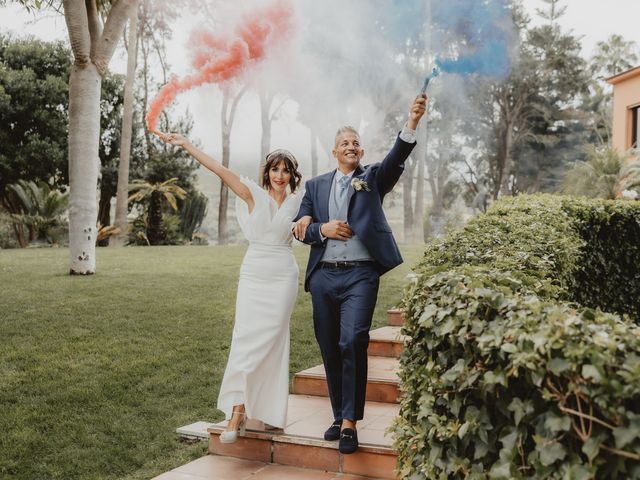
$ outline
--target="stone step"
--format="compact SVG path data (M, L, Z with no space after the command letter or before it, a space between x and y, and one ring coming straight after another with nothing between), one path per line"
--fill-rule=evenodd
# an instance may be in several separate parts
M406 337L400 334L401 327L397 326L388 326L376 329L370 331L370 341L368 349L368 356L378 356L398 358L404 347L404 341Z
M369 356L368 361L368 376L366 396L366 401L397 403L399 396L399 381L398 376L399 362L397 358ZM303 395L328 396L325 371L322 364L294 374L292 393Z
M226 422L221 422L210 427L209 453L216 455L231 456L259 462L293 466L302 468L384 479L396 479L394 471L397 455L391 447L392 441L390 437L385 435L385 430L398 414L399 408L397 404L367 402L365 409L365 418L358 423L358 434L360 446L356 453L348 455L339 454L337 441L328 442L323 439L324 432L333 419L331 408L328 398L324 397L297 395L290 395L286 428L279 431L265 430L261 422L249 420L246 435L233 444L222 444L219 440L219 433L224 430Z
M394 326L404 326L404 311L400 309L391 309L387 311L387 316L389 325Z
M374 480L381 480L376 478L350 475L341 473L279 465L231 457L226 457L215 455L207 455L156 477L152 480L248 480L252 479L259 480Z

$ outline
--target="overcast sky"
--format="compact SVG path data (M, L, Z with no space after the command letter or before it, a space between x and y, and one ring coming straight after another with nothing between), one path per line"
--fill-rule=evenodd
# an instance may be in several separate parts
M583 50L586 55L591 54L596 43L615 33L620 34L627 39L640 43L640 0L566 0L562 3L567 6L567 11L560 23L582 38ZM11 6L0 9L0 27L4 32L11 31L17 34L25 34L29 33L48 40L66 38L66 27L62 18L51 14L44 15L44 19L34 22L33 15L29 15L20 6ZM536 9L545 5L541 0L524 0L525 7L533 17ZM118 65L114 62L113 68L124 68L122 64ZM43 17L42 13L37 15Z
M597 42L606 39L613 34L619 34L628 40L633 40L640 45L640 0L566 0L562 3L568 7L560 22L564 28L570 30L582 39L583 56L590 57ZM18 6L0 7L0 31L5 32L9 31L16 35L32 34L46 40L67 39L66 26L62 17L49 13L38 13L37 20ZM210 107L216 100L217 88L203 87L199 91L180 96L178 101L183 107L188 105L194 116L195 128L193 135L201 140L206 150L215 155L220 155L218 114ZM308 151L308 134L306 128L296 121L296 105L291 102L286 106L283 117L274 125L272 143L273 147L286 146L304 158ZM247 95L239 107L234 135L238 128L245 135L255 136L255 142L236 142L235 147L237 155L257 158L259 154L259 125L256 113L258 109L256 95ZM186 73L186 48L187 32L176 32L168 53L172 70L179 75ZM118 51L111 65L113 71L124 73L126 65L123 53ZM524 0L524 5L530 14L535 18L535 9L544 6L542 0ZM202 103L201 96L208 96L210 101ZM324 158L325 165L331 165L331 159ZM408 95L407 106L412 97Z

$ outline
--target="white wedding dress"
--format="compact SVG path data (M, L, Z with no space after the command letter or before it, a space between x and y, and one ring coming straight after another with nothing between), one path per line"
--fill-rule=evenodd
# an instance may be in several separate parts
M235 321L229 357L220 390L217 406L230 419L234 405L244 404L248 419L257 419L276 427L284 428L286 421L289 375L290 319L298 292L298 280L299 270L292 249L292 221L297 213L303 196L303 192L288 195L279 209L275 200L263 189L250 179L242 177L242 181L251 191L255 205L250 214L247 205L241 198L236 197L236 214L242 232L250 243L240 269L240 276L237 293Z

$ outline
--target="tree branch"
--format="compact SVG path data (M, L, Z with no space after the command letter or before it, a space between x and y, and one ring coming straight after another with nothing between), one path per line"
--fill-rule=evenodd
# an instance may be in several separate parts
M102 26L100 21L98 9L96 4L96 0L85 0L89 33L91 42L90 53L91 58L95 57L97 46L99 42L99 39L102 33Z
M625 458L628 458L633 460L640 461L640 454L630 452L610 447L608 447L605 445L600 445L600 449L601 448L615 454Z
M71 48L73 52L75 66L83 67L89 64L91 60L91 40L89 30L88 18L85 1L81 0L63 0L64 13L70 40Z
M157 56L160 63L163 75L163 82L164 84L168 83L168 75L167 77L168 67L165 60L166 51L165 53L164 48L165 47L161 47L154 33L152 31L151 38L152 44Z
M236 111L239 101L243 95L244 95L248 88L248 85L245 85L235 97L232 102L231 110L230 111L228 124L229 128L230 131L231 129L233 124Z
M594 416L588 414L582 413L578 411L564 406L559 404L558 407L561 411L580 417L587 419L591 421L599 424L613 431L616 427Z
M289 97L285 97L273 111L270 116L270 119L272 122L276 115L281 109L287 101Z
M101 75L105 74L107 70L108 64L112 57L117 46L118 41L131 14L131 10L137 8L138 0L117 0L112 7L108 15L106 23L99 42L95 50L95 54L93 60Z

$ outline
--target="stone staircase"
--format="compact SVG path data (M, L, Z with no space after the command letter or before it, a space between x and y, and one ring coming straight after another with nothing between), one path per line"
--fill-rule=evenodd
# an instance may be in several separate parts
M225 427L225 421L209 426L209 456L161 475L158 480L273 478L320 478L324 479L345 478L396 479L394 471L397 455L391 447L391 438L384 433L398 413L398 357L404 345L399 331L403 322L402 312L391 309L388 313L389 326L370 331L369 365L365 412L365 418L358 422L359 449L355 454L343 455L338 450L338 442L328 442L323 439L323 433L333 419L327 392L324 368L320 365L295 374L288 405L287 424L284 430L266 430L261 422L248 420L246 436L232 444L221 444L218 437ZM194 476L191 472L194 468L200 474ZM237 468L237 476L233 473Z

